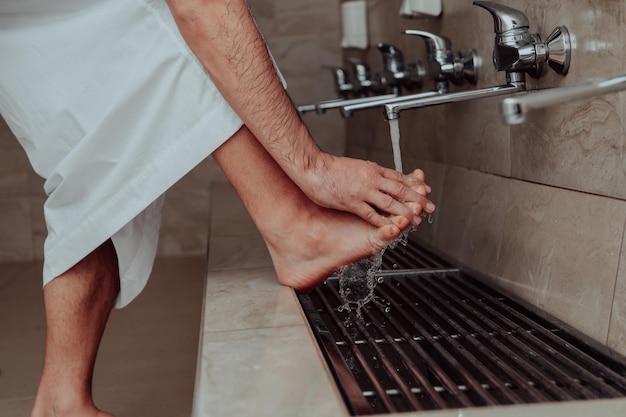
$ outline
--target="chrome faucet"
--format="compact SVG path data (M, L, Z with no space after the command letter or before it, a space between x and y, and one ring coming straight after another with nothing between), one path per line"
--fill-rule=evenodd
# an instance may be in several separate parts
M537 92L533 92L522 96L507 98L500 103L500 111L504 122L508 124L520 124L525 121L527 112L532 109L537 109L581 99L626 90L626 74L616 77L579 84L565 87L547 89Z
M381 77L377 74L373 78L369 65L360 59L352 57L349 57L345 60L352 66L355 79L353 90L354 97L366 97L372 93L377 94L383 90L384 86Z
M408 90L414 90L422 87L425 71L420 62L405 65L404 57L401 51L393 45L378 42L377 47L381 53L383 58L383 77L384 82L392 92L399 92L401 88Z
M355 111L372 108L409 100L419 100L436 96L449 92L449 83L451 82L456 85L462 85L465 80L475 85L478 80L478 74L479 58L476 51L472 49L463 54L459 52L456 54L452 51L450 39L427 32L416 30L404 30L404 34L422 37L425 41L428 55L428 73L435 84L434 91L425 92L411 95L401 96L358 103L351 103L340 109L345 118L349 116Z
M380 79L372 79L370 69L367 63L359 59L350 57L346 60L351 66L354 74L355 82L350 82L348 73L344 68L336 66L322 65L321 69L330 69L333 73L335 90L338 98L327 100L320 103L301 105L297 106L297 110L301 115L308 112L315 111L322 114L324 110L320 111L317 104L322 104L326 105L345 101L350 99L350 96L361 99L369 96L370 92L377 94L382 88Z
M499 71L505 71L509 74L515 74L525 72L534 77L538 77L542 74L544 63L546 63L559 74L565 75L569 70L571 45L569 33L566 27L560 26L554 29L544 43L538 34L531 34L529 30L530 25L527 16L522 12L510 7L488 1L474 1L473 4L483 8L490 12L494 20L495 42L493 54L493 61L495 68Z
M354 84L350 82L348 72L343 68L338 66L322 65L320 69L327 69L332 71L333 75L335 91L337 95L337 98L328 100L330 102L334 102L347 100L349 96L354 90ZM317 107L316 104L306 104L304 105L297 105L297 110L300 115L304 114L308 112L317 111Z
M543 69L543 64L547 62L550 67L560 74L565 75L569 69L571 44L568 30L563 26L557 27L551 34L545 42L541 42L539 35L529 33L529 20L523 12L510 7L486 1L474 1L473 4L483 8L490 12L494 20L495 44L493 55L493 64L498 71L506 71L506 84L482 89L445 94L423 98L409 99L404 101L388 103L384 107L384 115L387 120L398 119L401 111L448 103L460 102L510 94L526 90L525 75L527 73L534 77L539 77Z
M307 105L307 110L310 106L319 114L324 114L328 110L337 109L341 109L347 105L373 102L374 101L387 100L399 97L399 95L396 91L391 93L364 97L353 98L351 99L340 99L324 101L311 105ZM347 117L346 115L342 113L343 117Z
M312 105L318 113L322 114L331 109L340 109L344 106L362 104L383 100L388 100L399 97L403 90L409 90L421 87L424 71L421 63L405 64L402 52L397 48L388 44L380 43L376 46L382 55L383 63L383 75L379 77L371 77L369 67L363 65L362 61L349 58L349 62L353 65L356 74L359 79L358 83L366 88L357 88L357 90L373 93L375 95L362 95L356 98L341 100L330 100L307 106L308 110ZM343 117L350 116L342 112Z
M459 52L458 54L453 53L450 40L448 38L423 31L417 30L404 30L404 34L417 36L421 37L425 40L429 67L428 73L432 74L436 85L436 90L440 91L447 90L449 81L456 85L462 85L464 80L466 80L475 86L478 80L478 64L479 58L476 50L472 49L463 54Z
M430 96L420 98L412 100L406 100L388 103L384 105L384 116L386 120L394 120L399 118L399 113L405 110L421 108L450 103L462 102L515 93L525 90L525 84L518 82L511 82L504 85L452 93L442 94L435 93Z
M349 81L349 77L345 69L341 67L328 65L323 65L321 69L327 69L332 71L334 78L335 90L338 98L343 99L347 99L349 95L354 89L354 85Z

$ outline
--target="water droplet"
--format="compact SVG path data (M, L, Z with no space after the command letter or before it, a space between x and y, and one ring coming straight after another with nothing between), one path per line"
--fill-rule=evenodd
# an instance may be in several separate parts
M384 309L385 313L389 313L391 311L391 307L388 306Z
M384 282L384 277L381 276L377 278L377 281L379 284Z

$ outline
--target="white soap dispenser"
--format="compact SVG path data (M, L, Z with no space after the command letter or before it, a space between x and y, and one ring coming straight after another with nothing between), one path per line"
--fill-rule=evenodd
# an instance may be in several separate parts
M442 11L442 0L403 0L400 10L400 16L405 18L428 17L436 17L441 15Z
M365 0L353 0L341 4L342 33L343 33L341 46L345 49L351 48L362 49L364 50L368 48L368 33L367 10L367 4Z

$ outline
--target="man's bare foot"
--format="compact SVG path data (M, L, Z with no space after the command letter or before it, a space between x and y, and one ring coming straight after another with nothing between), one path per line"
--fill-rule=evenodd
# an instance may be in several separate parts
M387 225L377 228L352 214L314 206L311 211L303 210L296 222L285 222L282 228L261 231L271 255L278 278L282 284L303 292L309 291L321 283L341 266L350 264L367 257L378 254L410 224L409 220L403 217L392 217Z
M311 201L323 207L353 213L375 226L382 227L388 222L387 216L402 216L414 221L424 211L430 214L436 207L427 197L431 189L424 181L424 172L417 169L407 175L369 161L323 154L320 158L321 163L303 174L290 177Z
M32 412L30 417L114 417L110 414L100 411L94 404L92 397L92 379L95 361L104 329L119 290L119 275L116 251L110 239L101 245L71 268L47 284L43 289L46 314L46 345L43 370Z
M49 395L42 393L46 388L40 385L37 397L32 411L30 417L114 417L113 415L99 410L92 402L85 403L81 402L49 400Z
M436 208L425 196L431 190L424 182L424 173L417 169L407 176L371 163L343 158L331 159L342 162L329 174L320 177L334 180L325 184L323 179L312 180L313 183L321 183L321 188L308 188L316 196L313 200L296 184L267 152L245 126L214 152L213 156L233 186L264 239L267 246L280 282L301 291L310 290L342 266L379 253L412 222L415 226L421 222L419 215L423 212L430 213ZM386 200L395 203L396 210L375 211L378 205L359 195L358 190L379 196L386 193L386 188L377 184L390 184ZM392 196L398 197L398 186L413 197L399 201ZM367 205L366 212L376 212L375 219L353 207ZM338 195L343 202L333 199ZM319 201L329 201L329 206Z

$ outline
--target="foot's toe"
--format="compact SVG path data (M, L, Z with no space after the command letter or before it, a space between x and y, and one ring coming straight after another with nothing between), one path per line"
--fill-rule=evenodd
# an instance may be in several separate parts
M400 234L402 230L409 226L410 221L406 217L400 216L394 216L390 218L391 222L388 224L376 230L375 234L375 240L373 243L373 252L379 251L383 249L389 242L397 238Z

